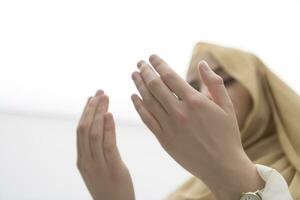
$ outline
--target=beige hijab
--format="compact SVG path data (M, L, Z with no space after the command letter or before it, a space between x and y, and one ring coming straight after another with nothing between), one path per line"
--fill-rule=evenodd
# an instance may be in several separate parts
M253 54L232 48L224 47L213 44L199 42L194 47L190 64L189 70L195 68L203 54L209 53L220 65L227 73L241 83L247 89L251 96L253 101L253 105L244 125L240 131L243 146L247 154L254 163L262 164L276 169L285 179L289 186L290 193L292 194L293 199L300 199L300 99L298 94L289 87L271 71L267 67L260 59ZM215 198L205 184L198 178L192 177L183 184L166 198L168 200L211 200Z

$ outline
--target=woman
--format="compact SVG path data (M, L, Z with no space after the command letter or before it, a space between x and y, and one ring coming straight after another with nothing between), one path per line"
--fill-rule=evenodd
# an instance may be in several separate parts
M159 76L155 73L148 63L144 61L137 62L140 72L133 72L132 77L142 98L132 94L134 106L144 122L155 135L166 151L181 165L195 176L185 183L166 199L240 199L241 195L249 199L257 197L242 195L242 192L252 192L260 190L259 194L263 199L280 198L291 199L290 195L295 199L300 198L300 162L299 158L300 150L300 140L298 119L300 119L300 109L299 96L279 79L256 57L252 54L238 50L205 43L198 43L194 49L189 69L187 75L187 80L190 84L183 80L159 57L155 55L150 56L149 61ZM100 89L94 97L90 98L80 120L77 131L78 135L78 160L77 165L92 196L96 199L134 199L133 185L129 173L118 152L115 141L115 132L112 114L108 112L108 96ZM277 184L281 185L277 188L280 194L271 194ZM267 177L266 174L272 172L272 179Z

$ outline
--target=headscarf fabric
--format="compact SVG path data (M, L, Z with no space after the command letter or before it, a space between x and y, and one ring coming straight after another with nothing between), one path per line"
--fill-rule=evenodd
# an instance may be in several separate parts
M249 158L255 163L265 165L275 169L283 176L287 183L293 199L300 199L300 99L298 94L287 85L261 61L258 57L251 53L233 48L203 42L199 42L194 46L188 72L193 71L205 53L213 57L224 70L227 73L246 88L252 99L253 104L244 124L240 129L242 144L245 151ZM196 177L192 177L181 185L166 198L166 200L211 200L215 199L208 187L201 180Z

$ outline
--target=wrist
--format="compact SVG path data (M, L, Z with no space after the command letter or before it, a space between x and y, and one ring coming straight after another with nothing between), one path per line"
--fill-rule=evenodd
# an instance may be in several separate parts
M215 196L217 200L235 200L239 200L242 192L254 192L263 188L265 184L264 180L260 176L257 170L255 165L248 157L244 152L244 156L240 157L239 162L235 162L227 165L224 170L222 176L220 176L219 180L216 185L211 188L211 189Z

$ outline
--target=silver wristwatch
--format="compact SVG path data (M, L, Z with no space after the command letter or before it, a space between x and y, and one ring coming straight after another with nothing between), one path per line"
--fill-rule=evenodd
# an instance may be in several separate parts
M261 196L262 190L258 190L255 192L243 192L241 195L240 200L262 200L262 194Z

